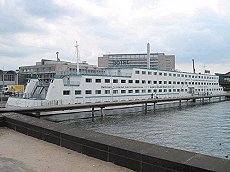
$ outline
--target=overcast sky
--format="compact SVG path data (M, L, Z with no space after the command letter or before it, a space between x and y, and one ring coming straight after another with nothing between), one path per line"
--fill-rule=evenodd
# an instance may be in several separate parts
M49 59L56 59L56 52L58 51L61 60L76 62L75 41L78 41L81 61L86 61L90 64L97 64L98 56L110 53L146 53L146 44L149 42L151 46L151 52L162 52L166 54L174 54L176 57L176 68L183 71L192 72L192 59L195 59L196 67L197 71L203 72L205 64L206 69L210 69L212 73L218 72L225 73L230 71L230 0L52 0L0 0L0 69L4 68L5 70L16 69L20 66L33 65L42 58Z

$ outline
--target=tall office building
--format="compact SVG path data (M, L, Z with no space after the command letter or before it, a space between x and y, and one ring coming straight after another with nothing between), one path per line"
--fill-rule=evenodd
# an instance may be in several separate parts
M98 67L113 68L127 67L140 68L147 68L147 54L105 54L107 55L103 55L103 57L98 57ZM150 53L150 68L152 68L164 70L175 70L175 55L166 55L163 53Z

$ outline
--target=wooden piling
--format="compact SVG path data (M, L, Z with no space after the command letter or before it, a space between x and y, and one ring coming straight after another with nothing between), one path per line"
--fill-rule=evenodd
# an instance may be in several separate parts
M147 114L147 110L148 106L147 108L147 103L145 103L145 114Z
M103 107L101 107L101 117L105 116L104 115Z
M181 100L179 100L179 108L181 108Z
M92 111L92 118L94 118L95 114L94 116L95 110L93 106Z

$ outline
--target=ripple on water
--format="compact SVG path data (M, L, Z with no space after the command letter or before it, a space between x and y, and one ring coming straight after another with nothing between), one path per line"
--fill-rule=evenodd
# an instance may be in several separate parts
M110 116L106 116L103 120L97 119L92 123L90 119L81 121L77 120L73 123L79 127L80 127L100 132L146 142L184 150L196 152L222 158L225 158L226 155L230 155L230 110L229 108L230 102L225 102L215 103L198 106L190 107L186 109L178 110L177 108L158 112L148 112L145 116L142 112L138 113L130 113L118 114Z

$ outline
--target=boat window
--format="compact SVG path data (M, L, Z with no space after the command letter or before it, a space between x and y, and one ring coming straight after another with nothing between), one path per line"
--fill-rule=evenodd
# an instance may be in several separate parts
M101 79L96 79L96 81L95 79L96 83L101 83Z
M151 81L149 79L148 84L151 84Z
M85 90L85 94L92 94L92 90Z
M180 77L180 74L177 74L177 77Z
M101 94L101 90L95 90L95 94Z
M142 71L142 74L146 74L146 71Z
M110 94L110 90L105 90L105 94Z
M121 90L122 95L123 94L126 93L126 90Z
M142 80L142 84L145 84L147 82L144 80Z
M81 94L81 90L75 90L75 95L80 95Z
M167 81L164 81L164 84L167 84Z
M171 72L170 74L169 72L169 76L172 76Z
M162 84L162 81L159 81L159 84Z
M148 72L148 75L152 75L152 72Z
M135 80L135 83L139 83L139 80Z
M110 79L105 79L105 83L110 83Z
M135 71L135 74L140 74L140 71Z
M154 75L157 75L157 72L154 72Z
M128 93L133 93L133 90L128 90Z
M164 73L164 76L167 76L167 73Z
M139 93L141 91L139 90L135 90L135 93Z
M155 93L158 91L155 89L152 91Z
M159 89L159 92L162 92L162 89Z
M142 93L146 93L146 90L142 90Z
M180 82L177 82L177 84L180 84Z
M126 80L121 80L121 83L126 83Z
M63 95L70 95L70 90L63 90Z
M148 89L148 93L151 93L151 89Z
M130 80L127 82L132 83L133 83L133 80Z
M157 81L154 81L154 84L157 84Z
M167 91L172 92L172 90L170 89Z
M86 78L86 80L85 81L89 83L93 82L92 81L92 79L90 78Z
M168 81L168 84L172 84L172 81Z
M113 94L118 94L118 90L113 90Z
M167 89L164 89L164 92L167 92Z
M183 73L181 76L182 77L184 77Z
M118 79L113 79L113 83L118 83Z
M159 74L160 75L162 75L161 71Z

